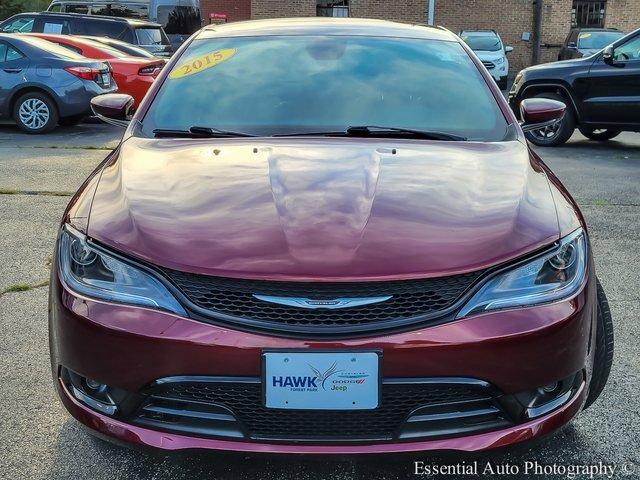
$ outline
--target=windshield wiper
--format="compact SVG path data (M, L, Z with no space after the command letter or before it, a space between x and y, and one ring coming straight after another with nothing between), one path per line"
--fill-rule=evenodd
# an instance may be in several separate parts
M255 135L246 133L199 126L191 126L188 130L172 129L154 129L153 133L156 138L171 137L203 138L216 138L239 137L255 137Z
M384 127L369 125L364 126L352 126L343 131L300 132L276 134L271 136L276 137L303 136L332 136L355 137L380 137L401 138L406 137L431 140L454 141L467 141L466 137L444 132L391 127Z
M466 137L445 132L392 127L386 127L371 125L365 125L361 126L349 126L346 131L349 136L392 137L408 136L413 138L417 138L433 140L454 141L467 141Z

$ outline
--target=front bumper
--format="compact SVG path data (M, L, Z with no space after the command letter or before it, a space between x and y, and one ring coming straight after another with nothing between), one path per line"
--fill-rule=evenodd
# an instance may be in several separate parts
M589 281L578 295L567 301L531 308L491 313L414 331L367 338L316 341L276 337L233 330L227 327L208 324L153 310L99 302L79 297L65 289L54 274L50 297L50 336L53 371L59 395L69 412L83 424L113 439L170 450L192 448L261 452L298 453L372 453L447 449L473 451L499 447L545 435L565 424L582 408L590 376L595 315L593 282ZM261 372L261 352L273 348L383 350L382 373L385 379L464 377L481 380L505 395L534 390L580 372L584 374L568 400L552 412L528 421L498 426L490 431L431 439L409 437L392 441L325 442L312 444L304 439L286 441L210 438L197 432L190 434L162 431L101 414L76 399L58 374L63 367L102 383L130 392L143 392L158 379L179 376L242 377L259 379Z

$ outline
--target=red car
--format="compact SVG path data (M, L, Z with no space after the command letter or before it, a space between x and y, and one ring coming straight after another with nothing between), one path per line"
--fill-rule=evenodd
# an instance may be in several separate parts
M68 48L88 58L102 60L108 63L112 70L112 75L118 87L118 91L134 97L134 105L139 105L147 91L165 64L165 60L156 58L150 59L133 57L107 45L91 40L68 35L63 35L39 33L24 34L44 39Z
M605 295L596 278L587 229L578 207L562 184L527 144L522 131L554 124L562 117L566 105L545 98L522 101L523 125L519 124L488 72L460 39L445 29L368 20L288 19L209 26L194 35L164 70L131 119L131 97L117 93L93 99L94 112L110 122L129 125L122 142L82 185L64 214L52 268L49 317L52 373L62 402L75 418L105 438L171 450L192 448L279 453L366 453L441 450L479 451L526 441L555 431L596 400L607 381L613 353L612 321Z

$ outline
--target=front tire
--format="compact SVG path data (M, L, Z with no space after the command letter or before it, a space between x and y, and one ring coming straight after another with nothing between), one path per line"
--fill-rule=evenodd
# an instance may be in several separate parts
M29 134L35 134L46 133L52 130L58 124L58 115L56 106L52 99L46 94L38 92L29 92L19 97L15 104L13 112L13 118L20 129Z
M610 372L613 360L614 344L614 338L613 323L609 305L604 291L599 281L597 281L597 304L598 312L594 363L592 375L589 385L589 392L584 407L585 409L595 402L602 392L607 382Z
M597 141L606 141L618 136L621 132L620 130L600 129L592 129L581 127L579 127L579 131L586 137L592 140Z
M535 145L540 146L557 146L565 143L573 134L576 125L574 112L564 97L554 93L546 92L535 95L535 98L545 98L559 101L566 104L567 106L563 119L555 125L538 130L527 132L524 134L528 140Z

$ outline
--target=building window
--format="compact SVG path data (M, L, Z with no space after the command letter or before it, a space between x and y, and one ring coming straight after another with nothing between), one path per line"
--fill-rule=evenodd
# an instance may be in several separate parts
M317 16L324 17L349 17L349 0L317 0L316 9Z
M606 6L606 0L573 0L572 17L572 27L591 28L600 28L604 27L604 23Z

